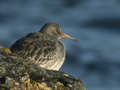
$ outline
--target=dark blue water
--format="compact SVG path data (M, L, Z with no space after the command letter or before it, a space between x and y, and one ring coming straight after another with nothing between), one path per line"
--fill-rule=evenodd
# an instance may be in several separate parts
M64 71L74 76L83 80L84 85L89 89L87 90L120 90L120 35L120 1L118 0L50 0L11 0L0 0L0 45L2 45L8 47L16 40L30 32L38 31L46 22L55 22L61 25L62 29L62 31L67 33L68 34L77 38L78 39L78 43L68 40L62 40L65 44L65 45L67 52L66 61L60 71Z

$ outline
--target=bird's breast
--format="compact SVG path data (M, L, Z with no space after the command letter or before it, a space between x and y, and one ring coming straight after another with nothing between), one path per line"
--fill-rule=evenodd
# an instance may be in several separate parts
M60 58L66 57L65 56L65 51L64 44L60 41L59 40L56 44L57 53L59 57Z
M50 52L49 52L50 57L51 56L51 57L52 58L48 60L48 58L46 62L46 60L41 63L40 66L47 69L52 70L59 70L63 64L65 59L65 51L64 44L60 41L56 41L55 45L56 49L55 48L54 55L53 52ZM51 55L50 54L51 53L53 53Z

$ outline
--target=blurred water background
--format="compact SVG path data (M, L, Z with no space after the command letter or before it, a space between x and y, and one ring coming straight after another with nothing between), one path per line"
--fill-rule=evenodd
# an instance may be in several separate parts
M64 39L63 41L65 45L67 52L66 61L61 69L61 70L70 74L77 78L80 78L88 89L89 90L120 90L120 0L0 0L0 45L2 45L6 47L8 47L18 39L27 34L30 32L40 31L38 30L47 22L55 22L61 25L62 29L62 31L67 33L68 34L77 38L78 39L78 43L76 43L72 41Z

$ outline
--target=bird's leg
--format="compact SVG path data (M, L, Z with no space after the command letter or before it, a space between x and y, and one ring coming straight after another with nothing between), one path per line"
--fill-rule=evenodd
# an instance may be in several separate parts
M2 46L0 46L0 51L1 49L4 53L9 54L11 54L12 53L10 49L8 48L6 48Z

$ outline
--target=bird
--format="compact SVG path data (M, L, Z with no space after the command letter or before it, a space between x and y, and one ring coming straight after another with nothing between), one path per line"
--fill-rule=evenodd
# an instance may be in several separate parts
M72 40L77 41L76 39L62 32L61 29L60 25L52 22L51 22L44 24L42 28L38 32L34 32L30 33L16 41L13 45L11 45L10 49L12 53L14 53L24 58L30 60L28 61L32 62L37 65L43 68L50 70L54 70L58 71L62 66L65 60L66 55L66 51L63 42L62 44L61 38L66 38Z

